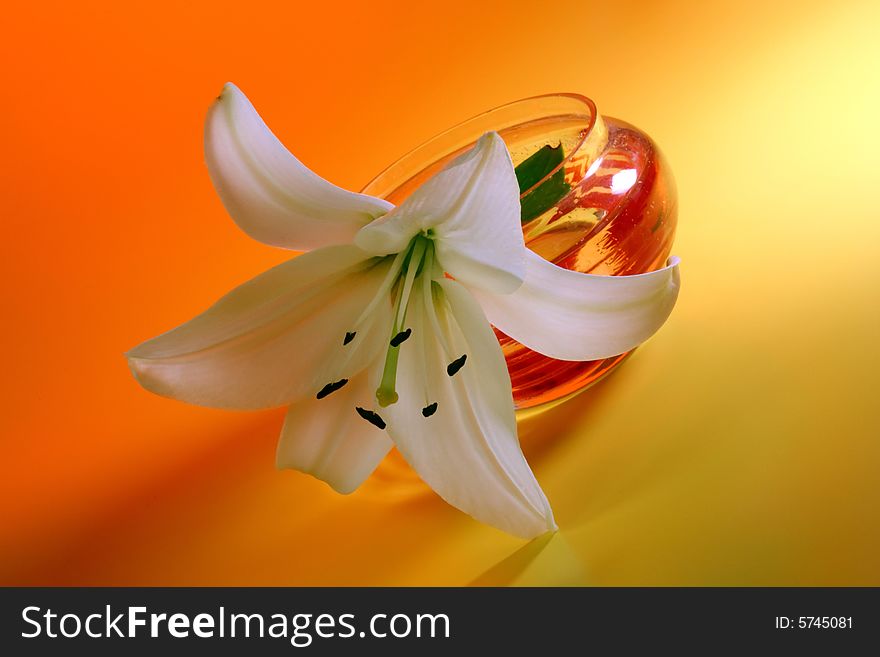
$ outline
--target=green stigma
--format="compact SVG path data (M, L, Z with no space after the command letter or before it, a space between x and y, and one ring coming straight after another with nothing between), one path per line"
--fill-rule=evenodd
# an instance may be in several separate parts
M414 237L407 248L408 252L395 284L397 288L397 293L394 308L394 317L381 380L376 393L376 398L380 406L386 407L397 402L399 398L396 388L396 377L400 350L404 342L410 335L412 329L404 329L407 309L414 282L417 276L423 273L430 276L430 268L433 258L433 249L432 234L421 234Z

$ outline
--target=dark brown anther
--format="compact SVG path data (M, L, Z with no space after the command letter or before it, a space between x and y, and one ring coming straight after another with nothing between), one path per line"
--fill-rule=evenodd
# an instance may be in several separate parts
M455 375L464 365L467 358L467 354L463 354L460 358L456 359L450 363L447 367L447 373L450 377Z
M316 398L320 400L343 387L348 381L348 379L342 379L338 381L332 382L327 384L317 393Z
M356 407L356 410L359 415L373 425L380 429L386 429L386 424L382 418L377 413L360 407Z
M391 347L397 347L410 337L412 332L410 328L400 332L391 339L390 343Z

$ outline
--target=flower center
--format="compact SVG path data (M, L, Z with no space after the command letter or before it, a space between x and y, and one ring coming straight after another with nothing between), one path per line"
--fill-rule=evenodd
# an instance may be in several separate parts
M468 355L464 354L454 358L437 313L437 304L443 304L443 293L440 285L433 281L443 273L435 261L434 233L430 229L414 236L405 249L393 256L386 256L393 259L383 281L372 300L361 313L351 330L346 332L342 341L342 348L357 349L359 344L347 346L357 339L358 332L373 316L383 302L392 297L393 319L381 379L375 394L378 405L384 408L397 402L399 398L396 388L398 364L401 346L413 335L413 328L407 326L407 317L413 292L418 283L424 303L428 325L421 328L430 330L447 357L446 375L453 377L465 364ZM439 410L434 382L429 379L427 364L423 362L425 406L420 410L425 419L432 416ZM357 407L356 411L363 418L380 429L385 429L385 423L379 414L372 410ZM322 399L343 387L349 380L344 378L326 384L317 394L317 399ZM425 354L421 353L418 357L425 358ZM416 350L422 352L425 347Z

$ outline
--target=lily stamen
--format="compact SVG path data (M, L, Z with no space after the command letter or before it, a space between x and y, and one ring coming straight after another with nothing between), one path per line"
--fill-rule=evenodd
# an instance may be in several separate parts
M346 384L348 383L348 379L344 378L338 381L332 382L327 384L317 393L316 398L320 400L326 397L336 391L340 389Z
M359 327L370 317L380 304L387 299L393 287L398 280L402 268L408 252L402 251L394 257L392 264L375 294L354 323L353 328L352 335L356 334Z
M408 328L404 331L400 332L391 339L390 344L393 347L397 347L409 338L412 332L411 328Z
M401 294L396 317L396 326L401 327L404 323L411 293L414 281L419 271L429 240L423 237L418 236L413 239L409 258L406 264L406 276Z
M455 375L464 365L467 359L467 354L463 354L462 356L456 359L450 363L447 367L447 374L451 377Z
M386 424L382 418L375 412L360 407L356 407L356 411L360 416L371 424L382 430L386 429Z
M434 335L439 342L448 358L452 358L452 352L446 339L444 331L441 328L434 303L434 295L435 289L440 293L439 287L435 287L433 280L434 276L439 274L433 271L435 267L434 252L434 247L433 243L429 243L425 258L425 265L424 270L427 274L422 277L423 285L422 292L424 307L432 327Z

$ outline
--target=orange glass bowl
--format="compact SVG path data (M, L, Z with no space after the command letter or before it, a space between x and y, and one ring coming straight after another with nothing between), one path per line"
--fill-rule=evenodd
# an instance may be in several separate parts
M677 220L677 201L673 176L657 146L645 133L623 121L599 115L592 100L578 94L555 94L534 97L510 103L476 116L436 136L397 160L364 187L363 192L399 204L417 187L457 155L473 146L476 140L488 130L501 134L516 166L545 145L562 145L564 160L544 178L521 194L522 201L561 169L570 189L554 206L522 225L527 247L558 265L579 272L612 275L643 273L663 266L671 251ZM560 361L536 353L495 329L508 365L517 409L527 409L558 401L586 388L619 365L628 353L597 361Z

